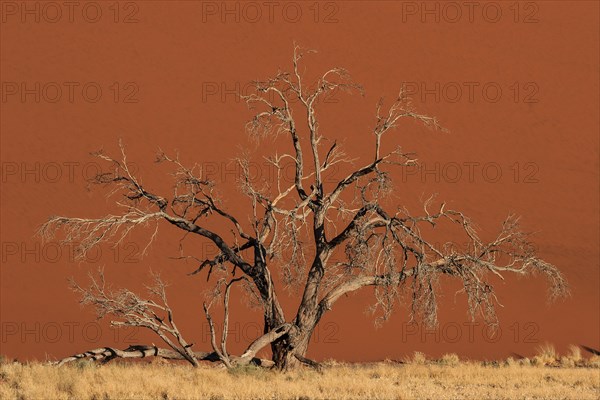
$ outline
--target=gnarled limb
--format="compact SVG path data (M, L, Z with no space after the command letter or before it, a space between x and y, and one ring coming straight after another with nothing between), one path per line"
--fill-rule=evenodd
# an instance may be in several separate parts
M220 348L217 344L215 330L212 318L209 312L209 309L213 302L207 304L206 301L203 305L204 310L209 326L211 338L211 344L214 351L225 365L226 367L231 368L232 364L232 361L226 349L229 321L229 299L231 286L236 282L245 278L241 277L230 280L226 285L223 303L224 305L224 320Z
M294 356L297 360L306 365L318 371L322 371L322 367L319 362L314 361L296 353L295 352Z
M292 328L293 330L293 325L289 323L285 323L266 333L252 342L245 352L240 356L240 360L248 360L254 358L257 353L263 348L268 345L285 335L289 333Z
M180 353L169 349L159 348L155 346L139 345L132 345L127 348L122 350L110 347L106 347L94 349L82 353L67 357L53 363L59 366L79 360L83 360L98 361L102 363L106 363L116 359L131 359L155 357L170 360L186 360ZM195 351L193 353L195 358L199 361L218 362L222 361L215 352L205 352ZM258 366L269 367L273 367L274 363L270 360L257 358L251 358L248 362Z
M230 355L226 349L229 315L229 300L231 287L234 283L247 278L241 277L230 280L225 286L224 301L224 325L220 345L218 346L213 322L209 312L210 304L204 304L204 310L210 327L212 352L196 352L191 349L194 344L188 344L175 324L172 311L168 304L164 283L155 275L155 285L148 287L149 292L160 300L160 304L150 299L144 299L126 289L114 291L106 287L103 271L100 269L98 280L90 274L91 284L87 289L72 281L72 288L82 295L81 304L92 304L96 309L99 319L109 315L120 318L110 322L114 326L133 326L149 329L156 333L171 349L161 349L156 346L136 345L123 350L107 347L91 350L60 360L58 365L84 358L105 362L118 358L142 358L150 356L176 360L186 360L196 367L199 361L220 361L227 367L251 363L264 366L272 366L270 361L257 359L256 355L260 350L288 333L293 328L291 324L285 323L267 332L252 342L241 356Z
M106 347L89 350L83 353L76 354L72 356L64 358L56 362L58 366L71 362L83 359L105 363L118 358L138 358L157 357L172 360L188 360L180 354L182 353L173 350L144 345L134 345L122 350L110 347ZM197 352L193 352L195 359L199 360L214 361L221 361L215 353Z
M179 354L194 366L199 365L190 344L186 341L175 323L172 310L168 303L164 284L158 275L154 276L154 285L148 287L150 294L158 300L144 299L126 289L114 291L106 287L103 270L100 270L98 280L90 274L90 286L86 288L81 287L75 282L71 280L71 286L73 290L81 295L81 304L95 306L98 317L102 318L109 315L119 318L110 322L117 327L123 326L140 327L148 329L157 334L171 349Z

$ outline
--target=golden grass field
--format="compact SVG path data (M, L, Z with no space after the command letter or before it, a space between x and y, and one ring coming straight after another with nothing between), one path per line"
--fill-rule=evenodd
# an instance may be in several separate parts
M585 359L575 356L557 357L541 354L532 359L514 360L487 363L460 361L456 355L448 355L439 360L429 362L419 352L405 363L385 362L370 364L346 364L326 362L321 372L312 369L302 368L285 373L249 366L226 370L210 364L196 369L186 365L157 362L147 363L110 363L101 367L85 361L59 367L36 363L23 364L5 362L0 367L0 398L25 400L34 399L307 399L555 399L600 399L600 357Z

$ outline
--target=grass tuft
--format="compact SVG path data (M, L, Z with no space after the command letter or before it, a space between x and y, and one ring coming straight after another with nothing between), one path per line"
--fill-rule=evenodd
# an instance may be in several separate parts
M124 399L241 399L354 399L358 398L379 399L498 399L502 400L527 399L549 400L554 399L577 400L598 399L598 369L600 365L600 356L585 358L573 348L562 357L550 348L545 348L532 359L527 359L479 362L460 360L456 354L446 354L436 362L428 361L423 353L416 353L405 364L386 362L362 364L340 363L331 360L323 363L325 367L320 373L304 366L285 373L261 368L253 365L241 366L228 370L206 363L197 368L175 363L111 363L104 365L73 363L60 367L34 362L23 364L13 362L0 364L0 398L4 400L23 399L70 399L93 400ZM539 368L550 361L554 362L551 368Z

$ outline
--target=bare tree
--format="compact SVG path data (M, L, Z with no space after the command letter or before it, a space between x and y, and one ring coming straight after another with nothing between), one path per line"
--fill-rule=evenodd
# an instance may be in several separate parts
M99 319L109 315L118 319L111 321L113 326L141 327L154 331L171 349L158 348L157 346L134 345L122 350L106 347L88 351L59 360L59 365L80 359L89 359L107 362L115 358L141 358L155 356L173 360L185 360L197 367L199 361L219 361L229 368L234 365L252 363L263 366L273 366L274 362L254 357L260 350L286 333L291 325L286 323L255 340L240 357L230 356L226 350L229 292L232 284L245 277L233 279L226 285L224 301L225 311L224 319L225 323L222 335L221 348L217 347L214 326L209 311L210 305L204 304L204 308L211 332L212 352L199 352L190 350L193 344L188 344L175 324L173 312L168 303L164 283L158 275L154 275L154 285L148 286L149 298L145 299L126 289L113 290L106 285L103 271L100 270L97 278L90 274L90 287L83 288L74 281L70 281L72 289L81 295L81 304L95 306Z
M100 349L90 352L87 356L106 359L152 355L188 360L194 366L201 360L220 361L229 366L253 361L263 365L271 364L254 358L258 349L270 344L274 364L279 368L287 368L300 362L316 365L305 357L312 333L323 316L341 296L368 286L375 287L374 312L378 313L377 322L388 319L395 303L409 303L411 317L434 326L437 321L437 280L444 275L461 280L471 318L479 313L488 324L496 324L495 306L498 302L490 277L502 279L506 273L524 274L541 273L549 279L551 299L568 294L567 282L557 268L537 257L527 235L520 230L517 217L509 216L502 225L499 233L490 243L480 239L471 221L462 212L448 209L444 203L434 204L433 196L424 202L422 213L414 215L401 206L389 211L385 199L393 190L390 173L393 169L417 164L416 158L399 147L384 153L382 142L401 120L413 119L434 129L440 129L437 119L418 113L403 92L386 108L382 99L377 105L372 135L373 155L363 166L356 167L337 142L327 139L320 130L317 111L320 98L332 93L362 91L343 68L332 68L308 85L299 64L306 53L295 46L291 72L280 71L268 80L254 82L252 94L243 97L254 114L245 129L257 140L274 136L286 140L290 150L267 158L276 172L275 182L254 182L251 178L249 158L238 158L241 191L250 199L251 211L247 222L230 214L215 193L215 183L206 178L198 166L187 168L178 158L159 153L158 161L173 164L175 180L174 191L169 197L153 193L132 173L122 144L120 157L115 158L101 152L95 154L111 165L111 172L96 175L94 183L108 186L123 196L121 213L98 218L51 217L39 230L44 239L54 237L60 229L64 242L77 243L80 257L102 241L120 242L134 228L151 224L156 227L148 242L155 240L159 221L165 221L189 235L204 237L219 249L215 257L200 260L194 275L208 269L208 277L216 270L231 276L240 273L250 293L258 299L264 315L264 334L240 357L230 356L226 348L226 328L219 345L209 311L212 302L203 306L211 328L213 352L193 352L175 325L162 282L156 281L151 292L160 302L142 299L127 290L109 294L95 278L89 288L74 287L83 295L83 302L96 306L101 316L108 314L119 317L116 324L146 327L159 335L171 350L160 350L155 347L135 346L126 350ZM426 232L443 225L454 227L453 235L460 235L468 245L438 244L426 237ZM286 316L278 298L282 288L295 289L300 297L299 308ZM208 228L207 219L220 219L232 229L230 239ZM217 283L219 294L224 286L225 325L228 318L229 289L236 278L228 282L222 277ZM335 165L338 170L347 170L347 176L334 183L326 182L324 176ZM283 171L291 165L294 171L294 181L286 184ZM280 276L274 280L272 271Z

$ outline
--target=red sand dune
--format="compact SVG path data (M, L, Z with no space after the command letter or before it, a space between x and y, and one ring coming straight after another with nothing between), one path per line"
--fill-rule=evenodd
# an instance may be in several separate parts
M201 291L207 287L204 276L186 277L195 266L175 260L180 233L164 225L145 258L133 254L145 247L144 232L136 234L116 250L106 247L89 263L72 262L67 249L41 243L33 233L51 215L100 216L115 208L100 187L87 192L83 177L94 172L98 164L87 154L102 147L115 153L119 137L124 139L130 159L138 164L145 183L168 189L167 169L152 163L156 149L179 150L183 161L201 163L213 173L231 211L247 209L247 202L236 193L234 174L222 164L249 146L242 126L251 113L230 92L253 79L264 78L289 65L293 41L320 52L306 59L307 70L314 74L332 66L344 66L367 90L366 97L339 95L325 105L321 128L345 143L350 154L370 156L370 130L378 96L394 97L404 82L421 112L437 116L450 133L431 132L409 122L392 136L405 150L417 152L428 173L396 174L399 201L413 206L430 193L474 218L485 237L493 234L508 213L522 214L524 230L535 231L541 256L560 267L570 282L573 296L552 306L547 305L543 279L510 279L497 285L504 308L499 308L502 330L499 338L490 338L480 320L470 325L462 297L454 298L455 282L443 281L440 329L428 332L406 325L406 309L399 307L391 320L378 330L364 312L372 299L370 289L341 300L322 322L309 353L310 357L362 361L401 357L416 350L433 355L452 352L479 359L531 354L542 341L556 344L561 352L571 343L600 348L599 316L598 51L598 4L594 2L541 2L515 10L506 2L493 3L503 11L497 23L482 17L482 5L475 9L471 21L465 4L456 23L451 10L438 3L439 15L423 13L420 2L322 2L317 16L310 3L293 3L303 12L295 24L292 9L274 8L272 23L265 8L259 18L239 3L239 23L229 14L221 15L221 2L142 2L115 15L107 3L99 3L103 13L98 23L89 23L77 8L70 23L66 8L56 24L45 21L55 14L40 14L40 21L22 10L3 9L1 33L2 83L1 141L2 181L1 354L26 359L56 357L107 344L157 341L143 332L117 332L95 322L92 310L82 310L67 287L67 276L83 279L87 271L103 265L114 284L140 288L149 270L160 271L172 284L171 297L181 328L200 349L210 347L201 310ZM238 351L257 334L261 317L236 299L233 303L230 350ZM185 241L189 253L209 251L201 242ZM138 22L122 23L132 12ZM286 301L290 315L296 301Z

